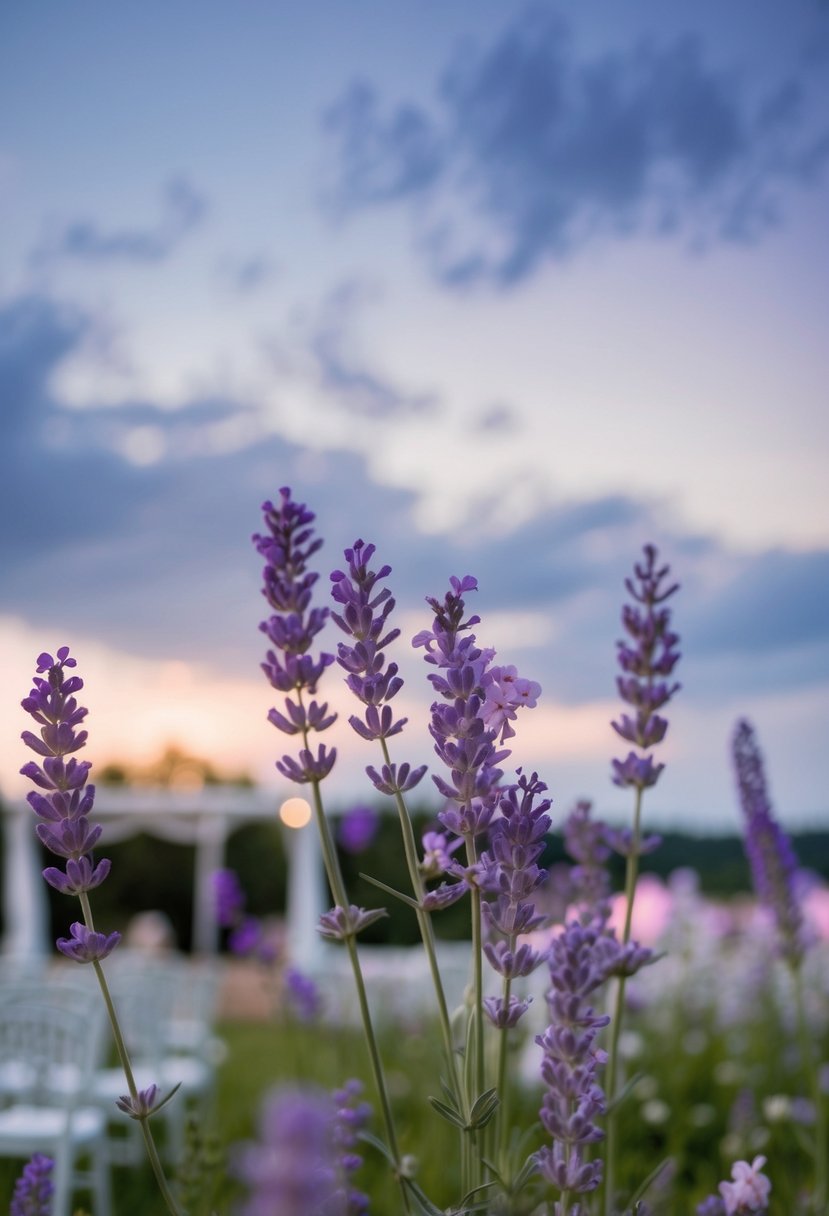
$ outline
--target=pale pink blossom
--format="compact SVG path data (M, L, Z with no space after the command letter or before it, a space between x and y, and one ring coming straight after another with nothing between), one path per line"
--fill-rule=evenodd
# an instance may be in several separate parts
M745 1161L737 1161L732 1167L732 1181L719 1183L719 1187L725 1206L726 1216L743 1216L743 1214L764 1212L767 1208L771 1185L770 1180L760 1172L766 1161L765 1156L756 1156L750 1165Z

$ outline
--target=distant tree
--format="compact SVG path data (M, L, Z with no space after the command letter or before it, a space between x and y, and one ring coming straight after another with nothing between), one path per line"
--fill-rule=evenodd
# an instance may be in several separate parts
M130 786L181 789L199 788L206 785L215 786L221 785L242 788L253 788L254 782L248 773L226 773L216 768L211 761L190 754L175 743L168 745L157 759L147 765L138 765L120 761L111 761L101 766L96 774L98 784L111 787Z

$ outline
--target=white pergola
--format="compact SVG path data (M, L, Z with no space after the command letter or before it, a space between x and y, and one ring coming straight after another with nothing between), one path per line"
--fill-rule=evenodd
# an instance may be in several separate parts
M227 837L242 823L276 819L283 799L275 792L206 786L195 790L97 788L93 819L103 825L102 848L141 833L195 847L193 923L193 952L214 955L218 942L212 874L224 866ZM48 935L48 906L35 835L36 818L27 802L21 800L4 803L3 826L4 835L3 900L5 930L2 947L3 956L34 965L52 953ZM315 930L320 913L325 910L325 887L316 825L312 822L301 828L283 827L288 865L287 930L289 952L311 969L326 947Z

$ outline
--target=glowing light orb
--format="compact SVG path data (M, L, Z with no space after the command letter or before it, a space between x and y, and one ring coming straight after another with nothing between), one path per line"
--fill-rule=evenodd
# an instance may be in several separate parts
M284 825L293 829L299 829L305 827L311 819L311 806L305 799L298 797L292 797L285 800L279 808L279 817Z

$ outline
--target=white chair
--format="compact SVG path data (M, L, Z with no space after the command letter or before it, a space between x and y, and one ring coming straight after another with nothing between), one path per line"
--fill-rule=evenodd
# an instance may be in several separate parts
M52 974L44 973L41 978L17 978L5 983L0 989L0 1007L43 1005L80 1014L93 1025L101 1026L101 1033L105 1033L102 1025L105 1021L102 999L94 976L85 974L70 982L57 981ZM0 1102L13 1099L26 1087L30 1070L26 1060L10 1058L0 1061ZM74 1071L70 1068L65 1082L60 1067L53 1070L52 1087L59 1087L65 1083L70 1091L75 1083ZM75 965L76 972L82 970Z
M186 1114L190 1102L205 1100L212 1090L215 1072L215 1065L207 1058L171 1048L169 1038L181 982L179 965L153 960L137 960L133 957L108 969L108 982L132 1065L137 1089L142 1090L156 1083L162 1097L179 1084L179 1090L157 1117L166 1132L160 1149L167 1161L178 1164L184 1152ZM94 1098L106 1113L110 1128L109 1145L110 1159L119 1164L137 1164L145 1152L138 1124L117 1109L116 1100L128 1091L121 1066L98 1068L93 1081Z
M70 1216L72 1194L81 1187L92 1190L95 1216L109 1216L111 1208L109 1166L106 1145L106 1120L100 1108L87 1105L93 1075L104 1046L102 1013L92 1016L54 1005L11 1000L0 1002L0 1070L15 1078L13 1088L6 1093L7 1103L0 1111L0 1155L24 1160L39 1152L53 1158L53 1216Z

